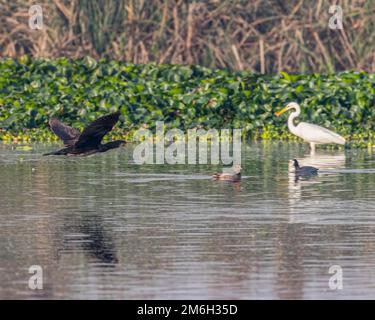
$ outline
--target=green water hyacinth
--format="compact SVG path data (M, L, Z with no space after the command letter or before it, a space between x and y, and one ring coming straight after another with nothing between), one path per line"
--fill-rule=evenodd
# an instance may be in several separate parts
M366 147L375 145L375 75L362 72L345 72L327 75L317 74L288 74L264 75L247 72L231 72L224 70L212 70L199 66L176 65L134 64L108 60L95 60L89 57L77 61L64 58L53 60L23 58L0 60L0 139L7 142L52 141L56 140L48 128L48 118L55 117L80 129L98 117L120 109L122 114L118 128L111 133L113 137L132 140L132 134L138 129L144 127L154 130L156 121L164 121L166 129L177 128L184 130L195 128L243 129L243 137L247 139L280 140L299 140L288 132L285 119L277 119L273 114L280 107L291 101L299 102L302 109L300 120L314 123L331 129L346 138L350 146Z

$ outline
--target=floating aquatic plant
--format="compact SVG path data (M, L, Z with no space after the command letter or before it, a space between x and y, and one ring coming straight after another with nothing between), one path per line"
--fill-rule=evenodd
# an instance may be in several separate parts
M70 60L63 58L54 60L40 59L0 59L0 139L10 142L56 141L48 128L48 119L52 117L61 118L64 122L81 129L90 122L103 115L121 109L122 114L118 128L112 132L112 136L130 139L137 128L146 127L154 131L156 121L164 121L166 129L179 128L186 131L191 128L243 129L244 138L269 140L280 139L296 139L288 133L285 119L277 119L273 112L290 101L300 102L302 109L301 120L312 122L334 130L347 138L352 145L359 146L375 145L375 75L362 72L345 72L327 75L318 74L292 75L285 73L274 75L263 75L246 72L232 72L224 70L212 70L201 66L141 64L134 64L108 60L97 60L88 57L78 60Z

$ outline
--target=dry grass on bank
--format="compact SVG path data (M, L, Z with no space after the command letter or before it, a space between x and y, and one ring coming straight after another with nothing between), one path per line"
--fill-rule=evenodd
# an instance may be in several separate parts
M87 55L97 58L106 57L138 63L151 63L198 64L213 68L227 68L235 70L247 70L265 73L273 73L281 71L294 72L330 72L353 69L375 72L375 0L344 0L338 1L318 0L314 1L306 0L248 0L222 1L218 0L198 1L166 0L42 0L38 1L16 0L0 0L0 55L14 57L26 54L36 57L53 57L64 56L75 58ZM44 25L43 30L33 30L28 27L28 8L35 3L43 5ZM328 28L329 14L329 6L336 3L342 6L344 15L344 30L332 30Z

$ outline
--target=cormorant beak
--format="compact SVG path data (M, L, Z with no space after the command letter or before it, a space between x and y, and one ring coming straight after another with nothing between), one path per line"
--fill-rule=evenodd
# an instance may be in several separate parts
M278 117L282 115L284 113L290 109L289 106L287 106L281 110L277 112L275 112L275 115Z

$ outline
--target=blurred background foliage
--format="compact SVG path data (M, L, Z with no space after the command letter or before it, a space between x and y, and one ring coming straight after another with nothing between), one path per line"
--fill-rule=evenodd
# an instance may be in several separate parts
M0 0L0 56L16 57L26 54L33 56L53 58L60 57L79 58L87 55L97 58L104 57L136 63L148 63L197 64L212 68L227 68L233 70L245 70L265 73L290 72L332 72L353 69L371 72L375 71L375 1L371 0L229 0L184 1L180 0L42 0L35 1L24 0ZM28 27L28 8L33 4L39 4L43 7L44 25L43 30L33 30ZM329 7L335 3L343 8L343 30L334 30L328 29Z
M22 141L55 139L48 129L48 118L57 116L80 129L97 117L120 108L123 114L120 126L111 134L128 137L139 127L153 127L156 120L165 121L167 128L243 128L247 137L268 139L279 138L296 139L287 132L286 117L277 120L273 114L276 109L293 100L301 103L303 111L301 118L331 128L343 135L356 145L375 145L375 123L375 75L371 73L375 70L375 0L289 0L223 0L192 1L172 0L39 0L0 0L0 139L7 141ZM34 3L43 6L43 30L31 30L28 25L29 9ZM343 8L343 30L332 30L327 26L331 15L328 11L333 3Z

